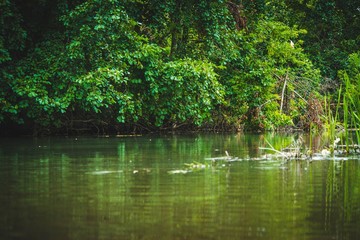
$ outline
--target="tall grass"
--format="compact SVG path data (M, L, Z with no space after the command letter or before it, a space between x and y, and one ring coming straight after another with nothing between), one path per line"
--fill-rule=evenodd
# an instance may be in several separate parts
M339 113L341 104L341 96L342 88L340 87L338 96L335 104L331 104L331 97L325 98L325 134L327 139L326 143L328 141L330 146L333 146L334 143L336 138L338 138L341 132L342 126ZM331 107L335 105L335 109Z
M349 130L348 125L349 124L352 131L355 131L356 140L356 144L360 144L360 121L359 117L360 107L360 91L359 93L360 87L360 77L357 82L352 83L349 77L346 72L343 75L343 79L345 86L345 91L343 96L344 110L344 124L345 130ZM347 134L346 140L347 140L346 144L348 147L349 143L349 137ZM350 131L346 131L347 133Z
M349 153L351 149L349 148L359 147L360 141L360 79L356 82L352 81L349 77L346 72L342 72L341 78L344 84L340 88L337 97L332 106L332 104L328 101L332 100L329 98L325 98L325 114L326 137L329 141L330 151L334 145L336 138L341 138L341 143L344 147L347 153Z

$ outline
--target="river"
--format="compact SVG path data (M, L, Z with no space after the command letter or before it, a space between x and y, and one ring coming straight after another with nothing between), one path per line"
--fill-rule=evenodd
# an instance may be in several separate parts
M360 162L358 158L290 161L265 158L263 147L270 143L275 148L285 147L295 140L296 135L260 134L188 134L172 135L161 135L96 137L0 138L0 239L50 239L55 240L78 239L127 239L131 240L146 239L280 239L360 239ZM220 159L228 154L233 156L235 161L213 161L208 159Z

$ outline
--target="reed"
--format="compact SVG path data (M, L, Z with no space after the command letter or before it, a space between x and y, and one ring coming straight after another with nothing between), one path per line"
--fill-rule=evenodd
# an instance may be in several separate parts
M348 154L349 150L349 128L348 124L349 120L349 113L348 98L347 93L346 91L343 97L343 123L345 139L345 145L346 151Z
M343 85L340 87L336 102L335 115L333 112L329 104L325 100L326 117L327 133L330 143L334 143L336 138L340 137L341 141L346 153L350 153L350 148L354 149L359 147L360 139L360 119L359 115L360 111L360 95L359 91L360 87L360 80L354 83L345 72L342 75Z
M335 141L335 139L339 137L343 128L342 124L340 120L340 108L342 104L341 101L341 96L342 88L340 87L336 102L335 109L331 108L332 104L329 102L331 101L329 97L325 99L325 136L327 140L327 141L324 142L329 142L329 146L332 146Z
M346 73L345 73L343 78L345 83L345 87L346 91L344 95L344 98L346 102L347 111L346 111L348 119L346 119L351 125L351 129L356 132L355 133L355 138L356 144L360 144L360 121L359 117L360 107L360 99L359 101L360 95L359 91L360 89L360 77L357 82L352 83L350 79ZM344 121L345 123L345 118Z

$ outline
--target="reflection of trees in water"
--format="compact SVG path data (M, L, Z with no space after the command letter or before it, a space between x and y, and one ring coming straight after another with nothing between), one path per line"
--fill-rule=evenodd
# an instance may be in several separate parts
M355 221L359 221L360 217L360 209L358 205L360 201L359 182L360 182L359 163L357 160L353 161L350 160L346 161L329 161L328 169L326 175L326 193L324 213L325 223L325 228L329 231L339 234L339 238L344 238L354 239L357 235L351 235L342 229L346 229L348 225L353 223ZM352 234L356 233L360 234L359 229ZM340 231L333 226L335 226L343 231L339 232Z
M250 158L254 158L259 156L259 148L264 141L263 142L264 136L262 135L255 135L253 136L251 135L247 137L245 141L246 141L247 145L247 151L249 155Z
M319 162L314 162L309 165L305 186L309 189L304 189L308 195L310 211L308 217L314 224L312 228L324 231L323 238L350 239L355 239L360 233L360 228L354 228L354 223L359 222L360 218L360 210L359 206L360 198L359 186L360 178L359 169L360 165L358 160L349 160L345 161L331 160L327 160ZM313 186L320 183L315 179L323 179L321 187Z
M200 136L177 137L171 136L152 138L146 136L138 138L85 141L76 142L60 147L49 145L48 149L36 150L32 153L22 150L9 153L14 161L0 167L12 171L0 174L0 180L5 186L9 185L15 192L9 194L9 189L1 190L6 194L6 198L19 197L16 201L22 206L10 205L9 209L14 215L8 216L8 222L15 222L23 216L39 216L38 220L49 222L47 227L55 232L65 228L71 238L107 238L108 234L115 232L118 238L139 238L159 239L159 234L163 239L184 238L219 238L238 239L267 237L275 239L309 237L321 233L324 238L351 239L359 235L359 229L355 228L360 218L360 197L359 184L360 180L359 161L289 161L280 169L278 164L258 161L245 161L232 163L224 167L202 169L186 174L168 174L167 170L181 167L195 160L202 160L212 154L224 154L219 151L228 150L231 155L238 156L257 153L251 151L265 144L265 138L277 148L281 148L294 140L294 136L281 137L271 134L248 136L244 134L234 135L224 135L220 134L214 137ZM110 170L114 172L104 174L88 174L94 171ZM58 230L48 220L53 218L58 226ZM19 222L29 225L30 219ZM23 210L16 215L12 209Z
M151 190L152 179L151 175L148 173L146 169L141 169L137 170L133 170L132 174L129 174L130 180L128 181L129 195L131 197L138 203L145 203L147 199L149 196L150 188Z

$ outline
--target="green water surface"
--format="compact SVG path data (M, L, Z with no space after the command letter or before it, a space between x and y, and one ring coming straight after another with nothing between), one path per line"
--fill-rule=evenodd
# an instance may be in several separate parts
M82 239L211 239L360 239L360 168L359 159L310 161L296 161L268 160L263 157L264 152L260 148L268 141L275 147L285 146L294 140L294 136L229 134L191 134L183 135L98 137L30 138L0 138L0 239L49 239L53 240ZM225 151L239 160L229 163L218 161L214 163L205 159L225 156ZM197 163L199 168L188 168L186 164Z

